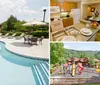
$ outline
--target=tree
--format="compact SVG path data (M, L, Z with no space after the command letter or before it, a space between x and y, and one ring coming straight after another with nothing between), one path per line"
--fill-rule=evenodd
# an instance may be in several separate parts
M95 55L96 58L100 60L100 52L97 52Z
M17 21L14 26L15 30L18 31L24 31L25 29L25 27L21 25L25 23L24 22L18 21Z
M7 22L3 22L5 23L2 23L2 31L6 31L7 29Z
M65 45L62 43L51 43L50 46L51 50L50 51L50 58L51 64L54 64L59 63L59 64L63 63L64 57L64 52L65 50L63 46Z
M17 21L17 18L12 15L8 18L7 23L7 31L15 30L14 26Z
M89 59L89 62L88 62L92 68L93 67L95 66L95 60L94 62L95 58L92 56L91 56L87 59Z

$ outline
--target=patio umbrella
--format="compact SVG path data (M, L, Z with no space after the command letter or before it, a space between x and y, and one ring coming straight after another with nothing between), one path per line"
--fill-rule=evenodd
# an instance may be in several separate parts
M45 22L33 20L32 23L34 25L47 25Z
M33 20L34 21L30 21L23 24L23 26L46 26L48 24L46 23L41 21ZM42 29L43 29L43 28L42 27ZM43 30L42 31L43 33ZM30 32L30 31L29 30L29 32Z
M28 23L24 23L23 26L32 26L31 22L26 22Z
M46 25L48 24L41 21L33 20L34 21L27 22L22 25L24 26L28 26L41 25Z

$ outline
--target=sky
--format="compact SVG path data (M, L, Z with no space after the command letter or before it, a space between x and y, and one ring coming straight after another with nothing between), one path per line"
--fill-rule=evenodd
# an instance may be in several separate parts
M44 8L47 9L46 14L46 20L44 21L49 22L49 0L0 0L0 23L1 23L7 20L7 18L11 15L15 15L13 16L17 17L17 19L21 20L30 21L35 20L33 19L43 21L43 14L44 14L43 10Z
M86 51L87 50L96 51L100 51L100 43L98 41L97 43L95 42L96 43L90 42L92 43L86 42L88 43L81 42L77 42L79 43L75 42L73 43L64 43L64 48L77 50L81 50Z

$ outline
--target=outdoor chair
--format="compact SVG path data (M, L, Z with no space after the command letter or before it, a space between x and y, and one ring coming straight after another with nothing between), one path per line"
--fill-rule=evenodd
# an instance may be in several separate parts
M9 34L9 33L4 34L6 35L2 35L2 38L6 38Z
M28 37L30 40L33 36L32 35L28 35Z
M42 44L42 40L44 39L44 36L41 36L41 38L39 38L39 44L43 45Z
M8 36L8 39L11 39L16 36L16 33L15 33L12 35Z
M2 36L2 33L0 33L0 36Z
M21 39L25 34L23 33L19 36L14 37L17 39Z
M23 36L24 40L24 45L27 41L29 44L29 40L28 36Z
M37 43L38 39L37 37L33 37L30 39L31 43L29 44L33 45L31 44L38 45Z
M33 36L32 35L28 35L28 43L30 44L31 43L31 39Z

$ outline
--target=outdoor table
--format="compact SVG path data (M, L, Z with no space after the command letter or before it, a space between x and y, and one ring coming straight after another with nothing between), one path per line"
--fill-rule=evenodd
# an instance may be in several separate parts
M29 44L33 44L31 43L34 42L37 44L38 38L36 37L28 37L29 43ZM35 39L35 40L34 41L34 39Z

